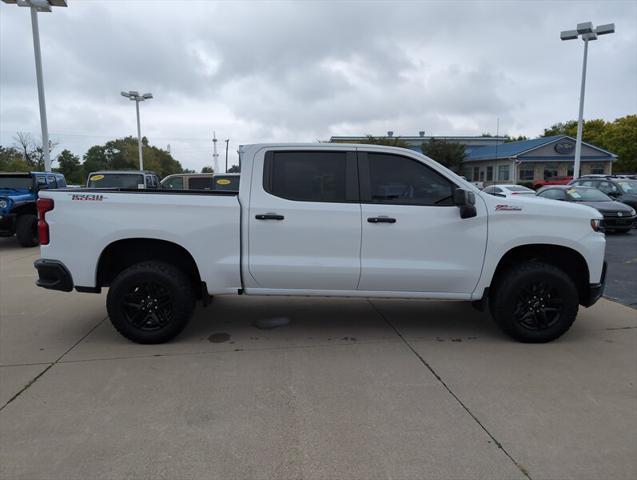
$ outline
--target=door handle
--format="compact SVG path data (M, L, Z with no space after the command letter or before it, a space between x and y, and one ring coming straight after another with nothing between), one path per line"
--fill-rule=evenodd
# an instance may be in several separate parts
M396 219L394 218L389 217L385 216L379 216L377 217L370 217L366 220L370 223L396 223Z
M258 214L254 217L258 220L279 220L279 221L284 219L284 216L282 215L272 213L269 213L265 214Z

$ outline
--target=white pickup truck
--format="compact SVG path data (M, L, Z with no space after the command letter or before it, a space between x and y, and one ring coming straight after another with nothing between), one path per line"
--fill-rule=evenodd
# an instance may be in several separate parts
M497 324L510 336L522 342L547 342L569 330L580 305L589 307L602 295L605 275L605 238L600 214L592 208L537 198L499 198L484 193L435 161L407 149L369 145L321 144L262 144L243 147L240 191L118 190L42 190L38 202L41 258L35 262L39 286L51 289L97 293L108 286L107 309L114 327L129 340L142 343L163 343L179 334L190 319L197 299L207 302L211 295L263 295L419 298L471 301L479 308L488 306Z

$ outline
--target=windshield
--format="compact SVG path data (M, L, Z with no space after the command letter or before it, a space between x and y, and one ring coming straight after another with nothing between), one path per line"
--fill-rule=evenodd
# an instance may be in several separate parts
M600 202L613 201L609 197L600 191L596 189L592 188L571 188L566 191L568 197L570 201L579 202Z
M18 177L6 176L0 176L0 189L26 189L31 190L33 186L33 181L31 177L26 177L22 176Z
M633 194L637 194L637 180L621 180L617 182L620 186L623 192L626 193Z
M144 180L142 175L128 174L110 174L94 174L90 176L87 186L89 188L122 188L137 189L139 184L144 185Z

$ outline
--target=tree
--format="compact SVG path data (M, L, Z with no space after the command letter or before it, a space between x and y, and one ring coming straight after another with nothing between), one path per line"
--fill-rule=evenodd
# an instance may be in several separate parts
M409 146L406 142L398 137L375 137L371 135L367 135L365 139L355 143L369 144L391 146L400 147L404 148L408 148Z
M0 145L0 171L17 172L23 172L30 171L31 167L25 162L20 151L14 147L4 147Z
M440 163L455 172L460 174L462 170L462 163L466 157L466 153L464 145L454 142L432 138L421 145L422 152L429 157Z
M44 171L45 167L44 162L44 152L41 143L37 143L29 133L17 132L14 138L15 146L21 153L26 164L33 170ZM59 143L49 140L49 156L58 144Z
M228 169L228 173L240 173L240 166L238 165L233 165Z
M82 167L80 163L80 158L67 149L65 149L58 155L57 160L59 166L56 170L65 176L67 183L76 184L82 184L84 175Z
M109 169L116 170L137 170L139 166L138 142L136 138L130 136L109 141L102 145L93 145L84 156L83 170L85 175L93 171ZM155 171L161 177L176 173L184 172L181 164L167 151L151 145L146 137L142 137L142 146L144 169Z
M201 169L201 173L214 173L214 170L212 166L205 166Z

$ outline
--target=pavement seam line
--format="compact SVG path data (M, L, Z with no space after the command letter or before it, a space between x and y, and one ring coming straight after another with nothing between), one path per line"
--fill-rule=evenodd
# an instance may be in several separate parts
M96 329L106 320L108 319L108 316L100 320L96 325L95 325L84 335L78 340L55 360L51 363L41 372L35 377L31 380L21 389L14 395L0 408L0 413L11 403L16 399L24 392L28 389L40 378L48 371L54 366L59 363L61 359L65 356L92 333Z
M422 357L393 324L369 298L368 301L372 307L385 322L393 329L396 334L418 359L423 364L445 389L470 416L479 426L494 442L497 447L504 452L504 453L522 474L530 480L533 480L526 468L516 461L513 457L477 417L459 397L447 384L426 360Z

